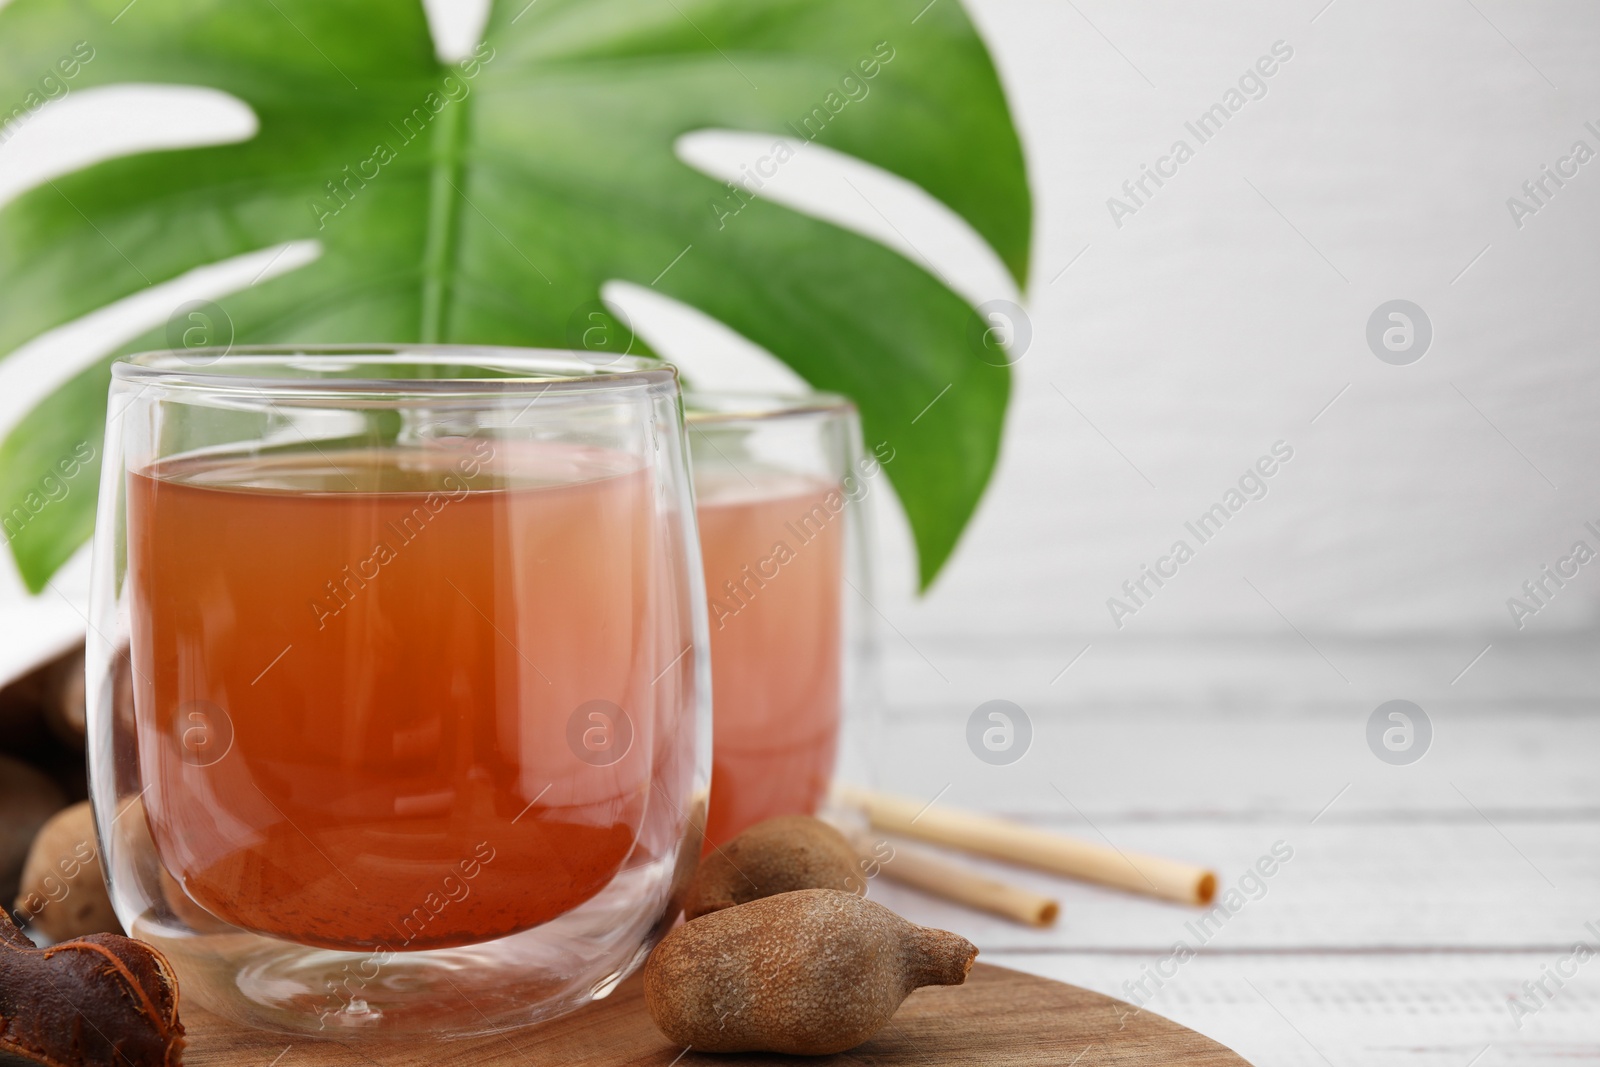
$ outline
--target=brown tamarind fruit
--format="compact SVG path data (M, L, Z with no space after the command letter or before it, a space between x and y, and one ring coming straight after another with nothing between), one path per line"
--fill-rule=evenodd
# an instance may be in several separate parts
M854 890L860 883L857 852L845 837L830 824L810 816L796 815L772 818L755 825L704 857L686 898L685 915L690 921L709 913L776 894L804 889Z
M764 1051L805 1055L831 1054L858 1046L886 1024L909 993L925 985L962 985L977 953L976 946L955 934L914 925L888 909L847 891L809 889L778 894L711 913L675 929L654 949L644 968L645 1003L658 1028L672 1041L706 1052Z
M122 929L112 907L102 872L90 802L84 801L56 813L38 832L26 861L15 908L20 918L54 941L66 941L96 933L120 933Z

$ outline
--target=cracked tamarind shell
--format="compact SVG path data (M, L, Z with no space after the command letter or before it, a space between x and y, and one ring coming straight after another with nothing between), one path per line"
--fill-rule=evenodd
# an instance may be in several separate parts
M151 945L115 934L96 934L40 949L16 928L0 908L0 1062L20 1060L43 1067L180 1067L185 1042L183 1025L178 1017L178 983L168 960Z
M867 1040L888 1022L908 994L925 985L962 985L977 953L976 947L956 934L914 925L888 909L850 893L826 888L783 893L708 914L673 930L653 951L643 971L647 1009L658 1028L672 1041L706 1052L760 1051L820 1056L845 1051Z
M858 854L841 832L824 821L803 814L768 819L748 829L704 858L686 897L685 916L688 920L775 894L805 889L853 890L861 884Z

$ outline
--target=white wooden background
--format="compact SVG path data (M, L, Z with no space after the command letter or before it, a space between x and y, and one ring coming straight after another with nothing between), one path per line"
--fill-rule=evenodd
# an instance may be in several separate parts
M931 596L914 598L906 534L887 495L875 495L887 699L879 716L852 724L848 767L878 785L1214 865L1227 886L1279 839L1296 855L1148 1005L1270 1065L1571 1063L1600 1059L1600 962L1591 961L1519 1029L1507 1004L1600 925L1599 568L1587 568L1520 631L1504 602L1599 520L1600 364L1595 357L1600 163L1590 163L1519 229L1504 202L1600 124L1600 8L1586 0L1475 0L1113 3L1109 0L971 0L1012 97L1031 161L1038 239L1027 303L1035 338L1020 362L1002 466L977 522ZM1189 910L1080 886L1062 886L1059 927L1041 933L975 918L879 882L873 891L914 917L969 933L991 959L1119 995L1181 935ZM968 231L895 183L810 150L783 171L767 195L865 231L931 264L974 300L1019 296ZM73 94L0 148L0 198L120 145L182 142L247 121L226 100L143 91ZM273 253L187 278L44 338L0 365L0 423L9 423L49 384L195 295L216 295L251 278ZM1297 452L1256 501L1120 631L1104 604L1280 438ZM653 343L713 384L783 381L766 357L689 312L617 287L608 291ZM1280 39L1295 50L1268 86L1120 229L1105 202ZM43 600L24 606L11 576L0 577L0 676L36 648L71 640L85 572L76 564ZM1366 750L1363 725L1375 705L1398 696L1419 702L1436 728L1432 750L1414 766L1388 767ZM994 697L1017 701L1036 728L1031 751L1011 767L984 766L964 746L966 715ZM1363 339L1368 314L1393 297L1420 303L1436 330L1427 357L1406 368L1379 363ZM716 173L751 158L752 141L708 132L679 146L685 160ZM437 2L441 39L470 37L476 3Z
M988 504L944 583L921 605L885 594L888 711L879 729L858 731L854 765L894 789L945 804L1000 810L1094 839L1211 864L1228 886L1279 839L1296 855L1147 1006L1219 1039L1260 1065L1572 1063L1600 1060L1600 963L1592 960L1519 1028L1509 1004L1582 942L1599 949L1600 849L1599 575L1583 575L1519 632L1504 603L1600 515L1594 464L1600 372L1588 336L1600 273L1600 183L1581 176L1517 230L1504 201L1580 137L1600 147L1582 123L1600 117L1600 11L1592 5L1491 2L1227 4L1018 3L974 4L1018 98L1040 194L1041 243L1031 297L1036 347L1017 365L1019 392L1004 466ZM1119 995L1180 938L1191 910L996 867L1010 877L1060 889L1059 928L1043 933L977 919L882 883L873 892L916 917L970 933L991 959ZM1254 502L1122 631L1112 627L1103 602L1280 437L1297 448L1264 501ZM1103 203L1276 39L1296 48L1269 88L1118 231ZM1363 325L1377 303L1400 296L1422 304L1435 324L1434 348L1414 366L1386 366L1365 347ZM1017 701L1034 721L1033 751L1011 767L984 766L965 747L966 716L993 697ZM1372 709L1389 698L1413 699L1429 713L1436 736L1420 763L1390 767L1368 751L1363 730Z
M1257 1065L1439 1065L1554 1064L1600 1060L1600 956L1587 962L1546 1005L1528 1000L1522 983L1539 979L1582 942L1599 948L1600 870L1600 795L1594 767L1600 741L1593 651L1558 647L1508 655L1492 673L1486 660L1449 690L1458 650L1447 643L1321 641L1320 652L1354 681L1347 688L1321 656L1292 633L1268 639L1153 642L1097 658L1096 646L1052 686L1064 658L987 642L921 641L919 651L889 648L889 674L899 694L881 722L858 729L850 770L928 802L1001 812L1093 840L1210 865L1225 891L1280 840L1295 854L1144 1006L1222 1041ZM919 921L959 931L979 943L983 958L1130 999L1128 987L1166 955L1205 910L1157 902L996 864L978 864L996 875L1055 895L1063 909L1055 929L1041 931L981 917L878 879L871 895ZM1432 692L1411 694L1428 710L1435 732L1428 754L1410 767L1382 764L1365 745L1365 721L1392 679L1429 663L1447 668ZM947 696L966 674L1008 678L1007 691L1031 713L1034 747L1012 766L986 767L966 748L965 727L974 702ZM1508 699L1496 690L1505 674L1539 680L1533 690ZM1518 1023L1508 1004L1513 996L1540 1010ZM1209 683L1191 692L1174 678L1202 675Z

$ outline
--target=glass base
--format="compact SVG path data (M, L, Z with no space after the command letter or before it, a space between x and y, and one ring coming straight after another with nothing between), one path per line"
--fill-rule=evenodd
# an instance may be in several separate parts
M408 1036L463 1037L513 1030L558 1017L606 996L639 966L676 917L677 907L660 905L671 895L673 863L659 860L624 872L597 897L553 921L515 935L466 947L398 953L360 953L315 948L228 928L205 933L150 911L124 922L132 935L159 948L176 968L182 995L215 1014L251 1028L332 1039L395 1038Z

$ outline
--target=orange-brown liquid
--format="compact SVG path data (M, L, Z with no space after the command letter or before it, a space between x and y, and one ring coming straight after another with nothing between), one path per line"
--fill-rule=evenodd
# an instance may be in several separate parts
M652 763L680 731L693 741L683 665L662 671L691 639L681 614L663 603L664 541L648 472L599 449L480 441L425 448L170 461L128 477L129 583L139 756L145 811L162 863L195 902L228 923L295 941L334 948L424 949L478 942L543 923L594 896L628 861L649 803L685 804L686 773L652 786ZM587 712L615 706L629 719L612 733Z
M721 844L755 823L778 815L815 813L826 796L835 761L841 714L841 591L843 587L844 500L836 485L780 475L756 487L739 475L699 478L697 507L710 615L714 710L713 776L707 843Z

